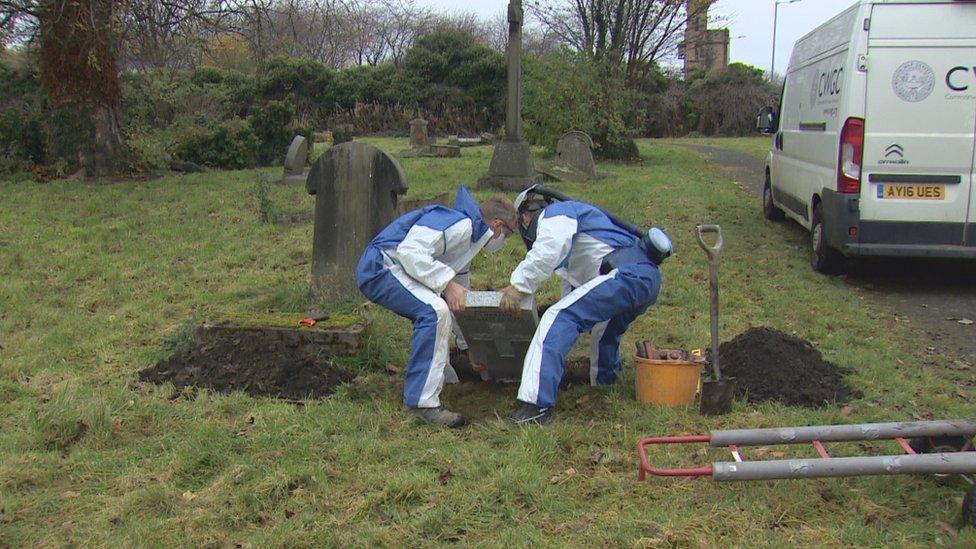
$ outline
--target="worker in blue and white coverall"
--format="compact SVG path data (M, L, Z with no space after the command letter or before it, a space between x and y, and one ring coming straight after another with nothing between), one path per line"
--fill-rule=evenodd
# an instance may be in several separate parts
M606 214L594 206L578 201L547 202L535 200L518 205L523 237L530 248L525 258L511 274L510 285L503 290L502 311L517 312L524 298L534 294L541 284L554 273L562 278L569 291L543 314L525 357L518 395L519 405L512 419L516 423L545 423L550 421L567 355L583 332L592 331L590 378L592 384L610 384L617 379L620 369L619 347L622 336L630 324L656 301L661 285L661 277L658 267L638 245L637 237L614 223ZM608 265L606 260L611 253L616 264ZM666 244L670 254L670 240Z
M510 199L499 197L487 199L479 205L463 185L459 190L453 208L437 205L424 207L401 216L378 234L366 248L356 270L357 285L364 296L413 322L411 349L404 386L404 403L422 421L458 428L466 422L461 415L441 408L439 399L449 358L449 343L453 322L451 311L463 310L470 262L481 251L496 252L516 229L516 213Z

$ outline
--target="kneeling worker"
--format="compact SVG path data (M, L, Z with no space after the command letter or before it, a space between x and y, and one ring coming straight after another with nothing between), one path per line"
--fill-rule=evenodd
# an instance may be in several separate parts
M519 405L512 419L516 423L546 423L550 421L566 358L581 333L592 330L590 378L592 384L610 384L617 380L620 369L619 349L621 337L631 323L656 301L662 282L657 265L671 253L671 242L661 229L653 229L641 239L602 210L589 204L570 200L553 202L528 198L531 188L516 199L522 236L528 249L527 255L512 273L509 286L503 290L502 311L516 313L524 298L535 293L539 286L555 272L563 279L567 293L544 313L526 354L518 397Z
M413 332L404 388L404 403L422 421L453 427L460 427L465 421L462 415L441 408L439 400L449 356L449 337L452 331L452 311L463 310L467 289L463 286L471 260L482 249L488 252L497 251L516 228L516 212L508 198L491 198L478 204L463 185L458 191L454 207L429 206L404 214L378 234L367 247L356 269L357 285L365 297L412 321Z

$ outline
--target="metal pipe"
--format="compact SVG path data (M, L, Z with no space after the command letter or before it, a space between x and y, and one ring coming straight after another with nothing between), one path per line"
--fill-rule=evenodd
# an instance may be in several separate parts
M724 462L714 463L712 467L712 475L715 482L731 481L766 480L829 477L906 474L969 474L976 473L976 452L887 456L855 457L780 460L748 462Z
M778 428L726 430L710 432L710 446L722 447L730 445L747 446L802 443L818 440L823 442L838 441L848 441L905 438L929 436L976 436L976 423L963 420L942 420L934 421L900 422L845 425L830 425Z

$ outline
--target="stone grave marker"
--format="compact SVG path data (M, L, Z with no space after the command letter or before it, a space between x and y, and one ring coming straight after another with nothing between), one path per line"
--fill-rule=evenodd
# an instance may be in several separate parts
M510 0L507 11L509 27L506 55L508 64L507 71L507 84L505 138L495 142L492 157L487 174L479 179L479 187L515 191L520 191L541 180L534 167L530 145L522 136L522 70L521 63L522 41L522 30L524 15L521 0Z
M521 315L515 316L501 312L498 307L503 296L500 292L469 291L466 295L465 310L454 313L456 319L472 354L477 362L485 365L488 379L501 380L520 380L523 363L528 348L539 322L534 300L530 298L523 301Z
M589 135L580 131L571 131L562 135L557 143L555 159L553 166L540 170L549 178L561 181L583 181L606 178L613 175L609 173L597 171L592 151L593 143Z
M460 157L460 146L456 142L452 143L450 136L447 144L437 144L429 138L427 131L428 122L422 119L418 118L410 121L410 148L399 152L398 156L405 158L412 157Z
M308 193L315 196L315 214L313 238L312 287L317 297L324 299L346 299L360 296L354 280L354 272L361 255L370 240L394 219L399 195L405 194L407 187L405 175L399 163L387 153L371 145L352 141L332 147L315 162L308 176L306 186Z
M425 119L417 118L410 121L410 148L417 149L423 148L430 144L427 129L428 123Z
M304 185L306 181L309 171L306 167L309 153L309 144L305 137L297 134L293 139L287 151L284 163L284 175L281 181L283 183L293 185Z
M557 143L555 159L556 164L569 167L579 171L591 179L596 176L596 170L592 152L593 143L591 138L586 133L579 131L571 131L562 135Z

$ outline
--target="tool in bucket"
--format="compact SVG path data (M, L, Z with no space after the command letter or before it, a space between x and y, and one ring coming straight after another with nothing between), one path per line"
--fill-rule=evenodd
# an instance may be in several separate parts
M696 237L700 246L705 252L709 262L711 357L714 380L702 381L700 401L700 412L704 415L720 415L730 412L735 390L735 379L721 377L719 350L719 298L718 285L720 260L724 242L721 226L712 224L696 225ZM705 235L710 233L715 235L714 244L710 245L705 241Z

